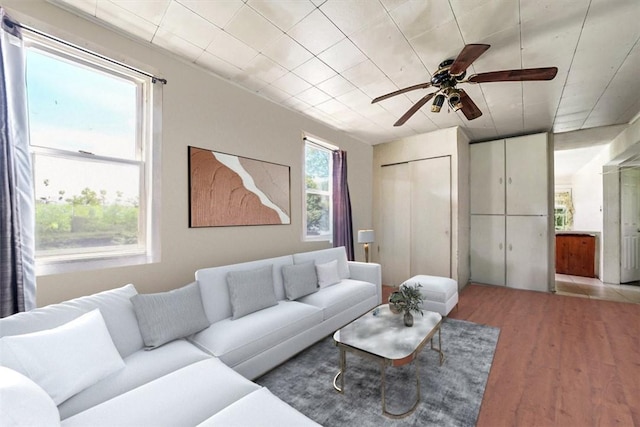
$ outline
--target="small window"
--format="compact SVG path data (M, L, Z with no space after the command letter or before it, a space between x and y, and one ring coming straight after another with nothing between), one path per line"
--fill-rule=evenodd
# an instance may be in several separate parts
M573 228L573 218L574 210L572 200L572 193L570 189L555 192L555 207L554 212L555 230L561 231L570 230Z
M153 114L159 114L159 108L152 109L154 94L151 78L54 41L42 38L28 38L26 42L26 72L28 110L36 208L36 261L39 274L144 263L157 259L153 232L158 220L157 213L149 212L156 185L152 178L154 151L159 149L157 141L152 141L153 127Z
M305 138L305 164L304 173L305 187L304 201L305 205L304 228L305 240L332 240L332 150L318 142Z

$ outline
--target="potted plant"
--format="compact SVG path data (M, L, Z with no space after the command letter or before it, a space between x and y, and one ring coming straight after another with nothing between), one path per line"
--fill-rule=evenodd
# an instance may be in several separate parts
M423 297L419 289L422 285L418 283L417 284L411 285L402 284L398 291L392 293L389 298L389 306L391 311L395 313L404 313L404 322L406 326L413 326L413 317L412 312L418 312L423 315L422 307Z

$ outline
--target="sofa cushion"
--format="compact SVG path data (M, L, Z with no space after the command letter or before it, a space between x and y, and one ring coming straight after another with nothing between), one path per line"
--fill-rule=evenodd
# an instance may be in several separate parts
M186 340L176 340L150 351L140 350L124 359L125 368L77 394L61 404L58 408L62 419L67 418L159 378L174 371L197 362L211 358L210 354L206 353Z
M376 286L370 283L351 279L344 279L339 284L321 289L319 292L300 298L299 302L315 306L323 310L323 319L326 320L334 316L347 310L351 307L373 296L377 296Z
M169 426L195 426L239 399L260 388L257 384L253 383L223 364L219 359L210 358L182 368L82 412L63 421L62 426L152 426L156 427Z
M318 284L320 288L327 287L339 283L341 279L340 279L338 271L338 265L337 260L333 260L323 264L316 264L315 268L317 272L318 278Z
M273 284L273 265L268 265L254 270L242 271L232 271L227 274L227 279L233 320L238 319L246 315L268 307L275 306L277 302Z
M53 400L58 405L70 397L120 369L124 369L125 364L113 343L99 310L96 309L77 318L68 323L52 329L21 335L7 336L0 339L0 363L29 377L47 392Z
M299 334L318 324L322 321L322 311L316 307L294 301L280 301L277 306L268 308L254 313L237 320L226 319L213 324L208 328L194 335L190 339L199 346L219 358L228 365L232 367L253 357L258 354Z
M286 298L283 284L283 278L281 270L282 266L293 264L293 257L290 255L285 256L231 265L213 267L197 270L194 277L200 286L204 308L210 323L214 323L218 321L232 316L229 292L226 276L228 272L244 270L250 270L269 265L273 265L273 278L274 288L277 300L283 300Z
M113 341L120 354L123 358L143 348L144 344L130 298L137 293L135 287L130 284L122 287L52 305L13 315L0 320L0 336L17 335L53 328L66 323L96 308L100 310Z
M60 417L56 405L47 392L29 378L14 370L0 366L0 404L2 416L1 426L8 427L55 426L60 424Z
M312 261L316 264L324 264L331 261L336 260L338 264L338 272L341 279L345 279L350 278L350 274L346 252L345 248L343 246L332 248L308 252L294 254L293 259L295 264L299 264Z
M318 279L315 266L312 262L302 264L285 266L282 267L282 271L285 291L288 300L295 300L303 296L316 292L318 289Z
M197 427L211 427L215 426L236 427L269 427L292 426L300 427L305 426L321 426L313 421L284 402L274 395L267 388L261 388L236 401L202 423Z
M147 349L153 349L170 341L193 334L209 326L209 322L203 308L199 287L197 283L193 283L184 287L167 292L148 294L137 294L131 298L138 321L142 336Z

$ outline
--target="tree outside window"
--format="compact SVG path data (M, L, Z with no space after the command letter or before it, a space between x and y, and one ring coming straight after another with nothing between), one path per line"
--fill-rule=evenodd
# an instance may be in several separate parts
M332 155L331 150L314 143L307 140L305 147L305 234L306 240L330 240L332 236Z

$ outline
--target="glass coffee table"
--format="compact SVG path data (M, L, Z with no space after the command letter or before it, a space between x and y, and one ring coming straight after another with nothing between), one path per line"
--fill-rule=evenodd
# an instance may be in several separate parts
M415 359L426 344L430 342L431 349L439 353L440 365L444 362L445 357L441 345L441 330L442 316L435 312L424 311L424 315L414 314L414 323L412 327L405 326L403 322L403 315L391 313L388 304L377 307L334 333L334 341L339 349L340 369L333 381L334 388L340 393L344 393L344 376L346 369L346 351L375 360L380 364L381 372L381 385L382 411L384 415L393 418L401 418L409 415L415 411L420 400L420 389L419 366L418 360L414 362L416 373L416 400L412 407L406 412L397 414L389 412L386 407L385 388L385 372L387 366L402 366L410 363ZM438 346L434 348L433 339L436 333L438 334Z

